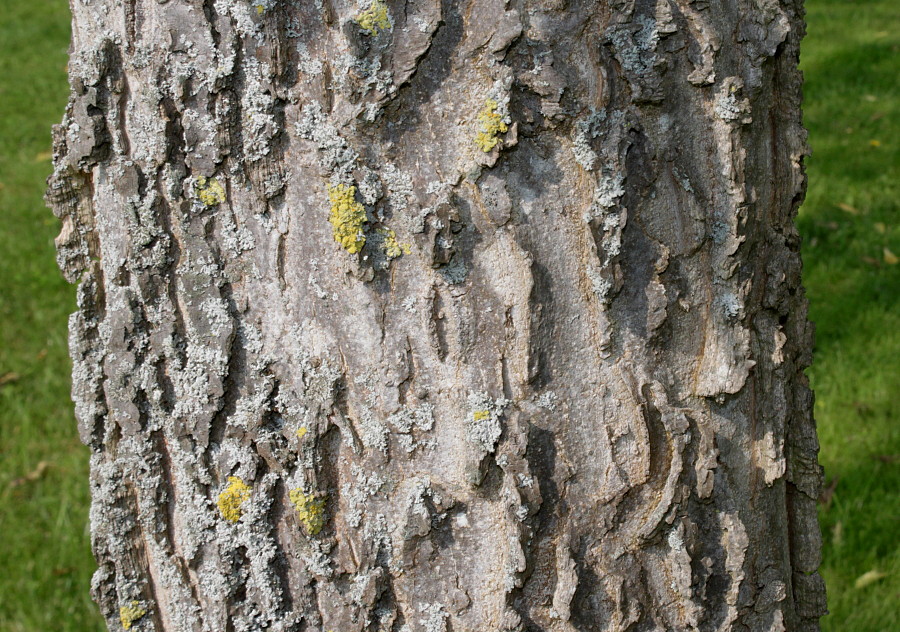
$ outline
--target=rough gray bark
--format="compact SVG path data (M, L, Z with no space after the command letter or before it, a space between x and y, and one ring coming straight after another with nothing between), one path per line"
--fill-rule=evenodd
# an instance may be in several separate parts
M75 403L82 440L92 448L92 542L99 566L91 589L111 629L201 631L815 630L825 609L815 505L820 479L811 395L803 374L813 342L800 280L799 239L792 222L804 189L798 44L803 32L801 0L294 0L73 0L72 96L56 138L48 201L64 224L58 241L60 268L78 287L78 310L70 321Z

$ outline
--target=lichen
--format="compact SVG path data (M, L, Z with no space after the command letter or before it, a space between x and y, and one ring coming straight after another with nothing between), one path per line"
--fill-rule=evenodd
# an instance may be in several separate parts
M409 201L414 195L414 188L411 175L403 171L392 163L388 162L383 165L381 172L381 176L389 193L390 207L396 213L402 213L408 209Z
M724 121L729 122L739 121L744 124L752 122L751 110L749 100L745 98L740 98L744 84L740 77L728 77L723 82L716 99L714 110L717 117Z
M577 122L574 129L573 146L573 153L577 162L587 171L592 171L598 158L596 153L591 146L591 141L601 134L601 125L606 119L606 113L604 109L598 110L592 108L590 114Z
M388 441L388 428L383 425L372 413L369 409L363 407L359 419L360 437L365 447L370 449L379 451L383 454L387 455Z
M435 603L421 606L419 612L424 616L418 620L425 632L446 632L447 628L447 620L450 615L446 611L441 604Z
M147 611L138 600L132 600L129 604L121 606L119 610L120 619L123 629L128 630L132 627L135 622L143 617L147 614Z
M328 188L331 207L329 221L332 225L334 238L345 249L352 254L360 252L365 244L366 238L363 229L363 225L367 220L365 209L360 203L355 200L356 187L344 184L337 184Z
M430 431L434 425L434 405L426 402L417 407L405 407L390 416L387 421L398 431L396 438L401 448L409 455L419 447L430 448L435 446L435 441L417 441L412 434L414 429L424 432Z
M300 119L296 125L296 131L300 137L314 142L318 149L318 161L321 168L331 174L332 181L337 182L350 180L350 175L358 166L358 154L339 133L337 129L331 122L318 103L314 102L304 105Z
M454 254L449 263L439 268L438 271L447 283L454 285L462 284L467 278L469 271L468 267L459 254Z
M603 219L604 230L609 230L619 224L619 218L617 213L611 213L618 201L625 193L624 183L625 179L621 172L608 169L604 169L602 175L598 178L591 206L583 217L584 221L589 222L596 219ZM606 224L612 223L613 227Z
M636 97L643 99L650 98L656 100L661 97L658 85L653 85L659 76L658 66L659 59L656 53L660 35L656 20L647 16L640 16L633 22L617 24L611 27L606 34L612 46L614 54L619 61L629 82L632 86ZM641 30L634 31L635 22L641 26Z
M217 505L222 516L226 520L235 524L242 516L241 505L250 498L250 487L246 485L242 479L234 476L229 476L226 488L219 494Z
M592 290L602 305L607 306L611 299L609 295L613 288L613 284L608 277L611 273L600 265L599 261L593 265L586 268L586 275L591 284Z
M737 319L743 315L743 306L739 298L732 291L726 291L719 296L717 301L726 319L731 320Z
M391 28L391 23L387 5L385 4L384 0L373 0L368 8L357 15L355 19L360 28L371 36L375 36L382 30L387 30Z
M347 511L343 514L347 524L353 528L358 528L361 524L369 502L369 498L376 496L387 481L376 472L369 472L357 465L351 464L351 473L357 484L349 482L343 484L341 488L341 496L346 499Z
M484 393L471 393L468 398L469 410L466 428L466 438L484 453L492 453L502 433L502 427L500 419L503 412L510 402L503 398L493 400Z
M614 288L614 275L612 265L614 260L621 252L623 231L626 220L626 213L619 205L619 200L625 193L624 183L626 178L617 168L604 166L594 191L594 196L591 206L583 216L584 222L592 222L602 233L595 262L587 268L586 274L591 283L594 292L602 305L607 306L611 300L610 295Z
M325 522L325 507L326 499L323 497L318 497L314 494L305 494L301 488L296 488L289 491L289 499L297 511L299 519L305 527L307 531L310 535L316 535L323 529Z
M434 425L434 405L426 402L416 408L410 407L405 407L393 414L388 418L388 422L396 428L398 432L408 434L414 429L425 431L430 431Z
M499 135L508 131L508 126L504 116L499 110L499 105L496 99L489 98L485 102L484 106L479 114L477 119L480 125L480 129L475 138L475 143L483 152L488 153L499 143Z
M551 391L547 391L539 396L537 401L537 405L550 411L555 411L558 400L559 399L555 392Z
M399 243L396 237L395 231L390 229L379 229L379 233L383 236L382 249L388 259L393 259L401 256L410 254L411 250L410 245L406 243Z
M196 181L195 186L195 190L197 197L201 203L208 207L215 206L226 201L226 195L225 190L221 183L215 178L207 178L204 176L199 176Z
M301 426L296 432L296 436L300 439L301 439L307 434L308 430L306 426Z
M367 167L362 168L363 177L357 181L358 189L364 203L371 206L376 204L383 194L382 186L379 178L377 172Z

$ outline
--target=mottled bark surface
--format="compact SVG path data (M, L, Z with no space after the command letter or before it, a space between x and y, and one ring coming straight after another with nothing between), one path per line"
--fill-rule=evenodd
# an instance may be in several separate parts
M803 375L812 343L800 278L799 239L792 222L804 189L798 45L804 29L800 0L292 0L73 0L72 98L55 136L55 166L47 199L64 224L58 242L61 269L78 287L78 310L70 321L76 408L82 440L92 448L92 542L99 566L92 589L111 630L388 632L738 630L815 630L825 609L815 505L820 479L811 395Z

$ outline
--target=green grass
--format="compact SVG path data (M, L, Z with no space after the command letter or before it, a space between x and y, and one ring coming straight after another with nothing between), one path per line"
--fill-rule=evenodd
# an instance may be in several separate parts
M102 630L104 626L88 594L93 565L86 526L88 508L87 449L78 442L69 395L66 319L74 307L74 293L55 267L53 240L60 224L42 204L43 183L50 170L50 125L60 120L67 94L65 71L69 32L67 4L59 0L35 0L25 3L5 2L0 27L0 262L0 381L7 382L0 387L0 535L0 631L13 632ZM47 465L36 479L23 482L15 480L38 471L42 461Z
M831 614L823 620L826 631L862 632L900 629L900 493L900 436L896 398L900 393L900 266L886 261L884 248L900 257L900 167L900 95L897 85L900 20L894 1L809 0L808 9L809 34L804 44L802 64L807 79L805 117L815 154L808 160L810 187L798 221L804 238L805 281L818 331L815 363L809 374L817 394L816 410L827 477L838 479L831 502L820 511L825 545L822 571L828 585ZM20 376L0 386L0 534L0 630L5 632L98 631L104 627L87 593L93 566L87 536L87 449L79 444L69 398L65 330L67 314L74 309L74 293L55 268L52 240L59 226L40 198L49 169L50 125L60 120L67 93L65 70L69 14L64 0L35 0L29 4L6 2L0 28L0 253L0 382L12 372ZM887 575L866 587L855 588L856 579L873 569ZM35 480L15 481L37 470L41 461L49 464Z
M804 240L804 278L818 335L814 365L808 372L817 395L816 411L821 447L820 458L829 479L838 479L831 503L820 508L824 544L822 573L826 581L831 615L824 619L824 630L859 632L900 630L900 427L898 423L900 376L900 264L887 263L884 248L900 257L900 82L900 13L893 1L810 0L807 5L808 36L803 45L801 63L806 79L804 116L814 154L808 159L809 191L798 221ZM856 579L873 569L887 576L865 587L855 588Z

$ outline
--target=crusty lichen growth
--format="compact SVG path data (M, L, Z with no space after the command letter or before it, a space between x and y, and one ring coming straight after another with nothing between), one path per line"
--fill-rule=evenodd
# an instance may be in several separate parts
M326 499L323 497L318 497L314 494L305 494L301 488L296 488L289 491L289 499L296 509L299 518L310 535L316 535L323 529L325 522L325 507Z
M356 16L356 21L363 30L370 35L375 36L382 30L387 30L391 28L390 18L387 5L383 0L373 0L368 8Z
M135 622L147 614L147 611L138 600L132 600L129 604L121 606L119 610L120 619L123 629L129 630Z
M222 516L226 520L235 524L242 516L241 505L250 498L250 487L246 485L242 479L231 475L228 479L228 484L218 497L217 505Z
M469 409L466 427L466 438L484 454L493 452L502 432L501 416L510 402L503 398L495 400L489 397L484 393L471 393L468 398Z
M411 253L411 248L409 244L398 242L395 231L391 229L379 229L379 233L383 236L382 250L388 259L393 259L403 255L407 255Z
M332 225L335 240L352 255L361 251L366 241L363 225L367 220L364 206L355 200L356 187L344 184L333 185L328 188L331 205L329 221Z
M204 176L199 176L196 181L195 186L196 194L201 203L208 207L217 205L226 201L226 194L223 185L215 178L207 178Z
M483 108L479 114L477 119L481 127L475 138L475 143L480 149L486 153L490 152L499 142L499 135L508 131L508 126L502 113L498 110L499 106L496 100L490 98L486 100Z

